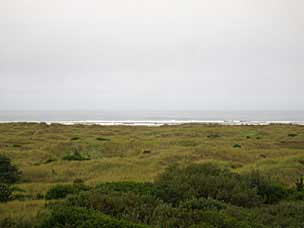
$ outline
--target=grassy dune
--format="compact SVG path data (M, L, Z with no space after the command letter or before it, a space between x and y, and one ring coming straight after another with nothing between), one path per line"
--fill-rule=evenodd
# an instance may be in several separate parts
M194 124L188 125L152 127L122 126L91 126L79 125L67 126L56 124L51 125L22 123L0 124L0 153L9 156L15 165L22 171L22 181L16 186L23 190L16 193L24 201L17 200L4 204L0 203L0 216L8 215L15 216L34 216L39 209L44 209L44 201L38 198L43 194L53 185L60 183L71 183L74 179L80 178L90 185L102 182L121 181L134 181L138 182L151 181L168 166L175 163L187 164L192 163L202 163L212 161L230 168L236 172L244 173L254 169L258 169L285 185L293 186L297 178L304 174L304 126L282 125L256 126L231 126ZM67 156L76 151L89 160L77 161L63 160ZM29 210L34 211L28 214Z

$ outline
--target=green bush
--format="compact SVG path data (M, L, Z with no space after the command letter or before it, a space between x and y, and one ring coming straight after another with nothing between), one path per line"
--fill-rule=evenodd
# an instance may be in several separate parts
M9 157L2 155L0 155L0 183L12 184L17 182L20 178L21 173L15 166L11 164L11 160Z
M6 202L12 199L12 189L9 185L0 183L0 202Z
M211 164L194 164L185 168L181 168L176 166L169 167L155 182L158 188L158 197L166 202L176 204L181 201L194 198L211 198L241 206L251 207L257 205L260 201L255 189L251 189L242 178L239 174L231 172L227 169L223 169Z
M120 219L125 219L137 223L143 223L150 224L154 209L163 202L152 196L148 195L138 195L131 192L126 193L118 192L107 193L94 191L89 192L84 192L80 194L69 196L66 203L69 206L77 206L84 207L97 210L103 213L114 217Z
M304 181L303 177L300 177L296 182L296 187L297 191L304 191Z
M101 213L96 211L83 208L75 207L54 207L50 213L38 227L39 228L60 228L67 227L74 228L72 227L83 228L144 228L146 226L133 224L126 221L120 221L116 219L112 218Z
M210 138L219 138L221 136L218 134L211 134L206 137Z
M111 140L107 138L97 137L96 140L101 141L109 141Z
M79 137L72 137L71 139L72 141L79 140L81 138Z
M114 192L132 192L138 194L144 195L145 194L152 195L156 195L157 190L154 184L153 183L145 182L147 183L129 182L108 182L110 183L106 183L98 184L96 187L96 191L101 192L107 192L105 193Z
M181 202L180 206L181 208L185 208L193 210L222 210L226 208L226 205L218 200L201 198L199 199L193 199L182 202Z
M255 211L255 220L268 226L268 227L281 228L298 228L303 227L304 223L304 202L299 201L301 202L281 202L277 204L264 206L264 207L257 208Z
M0 227L3 228L31 228L35 227L35 222L27 218L22 218L14 219L10 217L5 217L7 218L0 218Z
M64 185L58 184L60 185L56 185L50 188L46 194L45 197L47 200L55 199L59 199L64 198L68 195L70 194L74 194L78 193L82 191L88 191L90 188L87 186L83 184Z
M233 148L241 148L241 145L239 144L235 144L234 143Z
M267 177L263 175L259 172L260 171L255 170L250 173L251 174L245 175L243 177L250 187L256 189L258 194L264 203L269 204L276 203L283 199L287 199L289 192L287 188L285 188L279 184L274 182Z
M222 228L253 228L245 221L240 221L237 219L224 213L224 212L212 210L210 210L202 213L202 219L204 223L205 225L206 223L209 227ZM253 226L256 228L257 228L257 226ZM203 227L205 226L200 226Z
M90 158L82 156L79 151L76 150L68 154L63 157L63 160L72 161L77 161L90 160Z
M288 200L297 201L304 201L304 191L290 191L290 194L288 196Z
M201 213L198 211L194 211L188 210L185 208L181 208L173 207L169 204L160 204L154 209L152 217L152 221L150 225L158 227L164 227L173 228L177 227L182 228L187 228L194 224L198 224L202 222Z
M169 167L158 177L154 183L135 183L129 182L105 183L97 185L95 189L77 194L71 195L65 200L65 205L69 207L80 207L88 209L93 209L116 219L121 219L135 223L146 224L154 227L183 228L193 227L240 228L255 228L286 227L282 225L287 224L284 219L276 221L280 215L296 227L300 227L302 209L299 205L298 211L293 208L293 203L287 205L292 208L290 215L286 209L280 212L273 213L274 208L281 210L281 206L270 205L284 199L297 200L302 200L302 191L289 190L274 182L269 178L256 171L246 174L241 175L224 168L208 163L204 164L193 164L185 167L173 166Z

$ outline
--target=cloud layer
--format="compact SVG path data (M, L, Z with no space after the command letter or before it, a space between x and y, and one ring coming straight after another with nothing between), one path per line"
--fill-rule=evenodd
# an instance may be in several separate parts
M185 0L119 0L107 1L90 0L86 1L52 0L41 1L37 0L6 0L0 2L0 109L186 109L282 109L287 110L304 109L304 17L302 11L304 4L303 0L230 0Z

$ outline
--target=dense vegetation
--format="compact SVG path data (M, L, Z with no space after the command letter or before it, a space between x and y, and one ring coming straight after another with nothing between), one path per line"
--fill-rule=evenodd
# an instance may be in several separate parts
M1 124L0 147L0 227L14 228L19 227L148 227L237 228L283 228L304 227L304 185L303 181L304 167L304 127L288 125L250 126L191 125L152 127L136 127L116 126L112 127L96 126L71 126L17 123L19 124Z

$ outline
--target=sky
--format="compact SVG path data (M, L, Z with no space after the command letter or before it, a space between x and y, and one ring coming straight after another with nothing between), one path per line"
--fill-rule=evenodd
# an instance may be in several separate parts
M115 109L144 110L304 110L304 0L130 0L42 0L0 0L0 110L110 110Z

